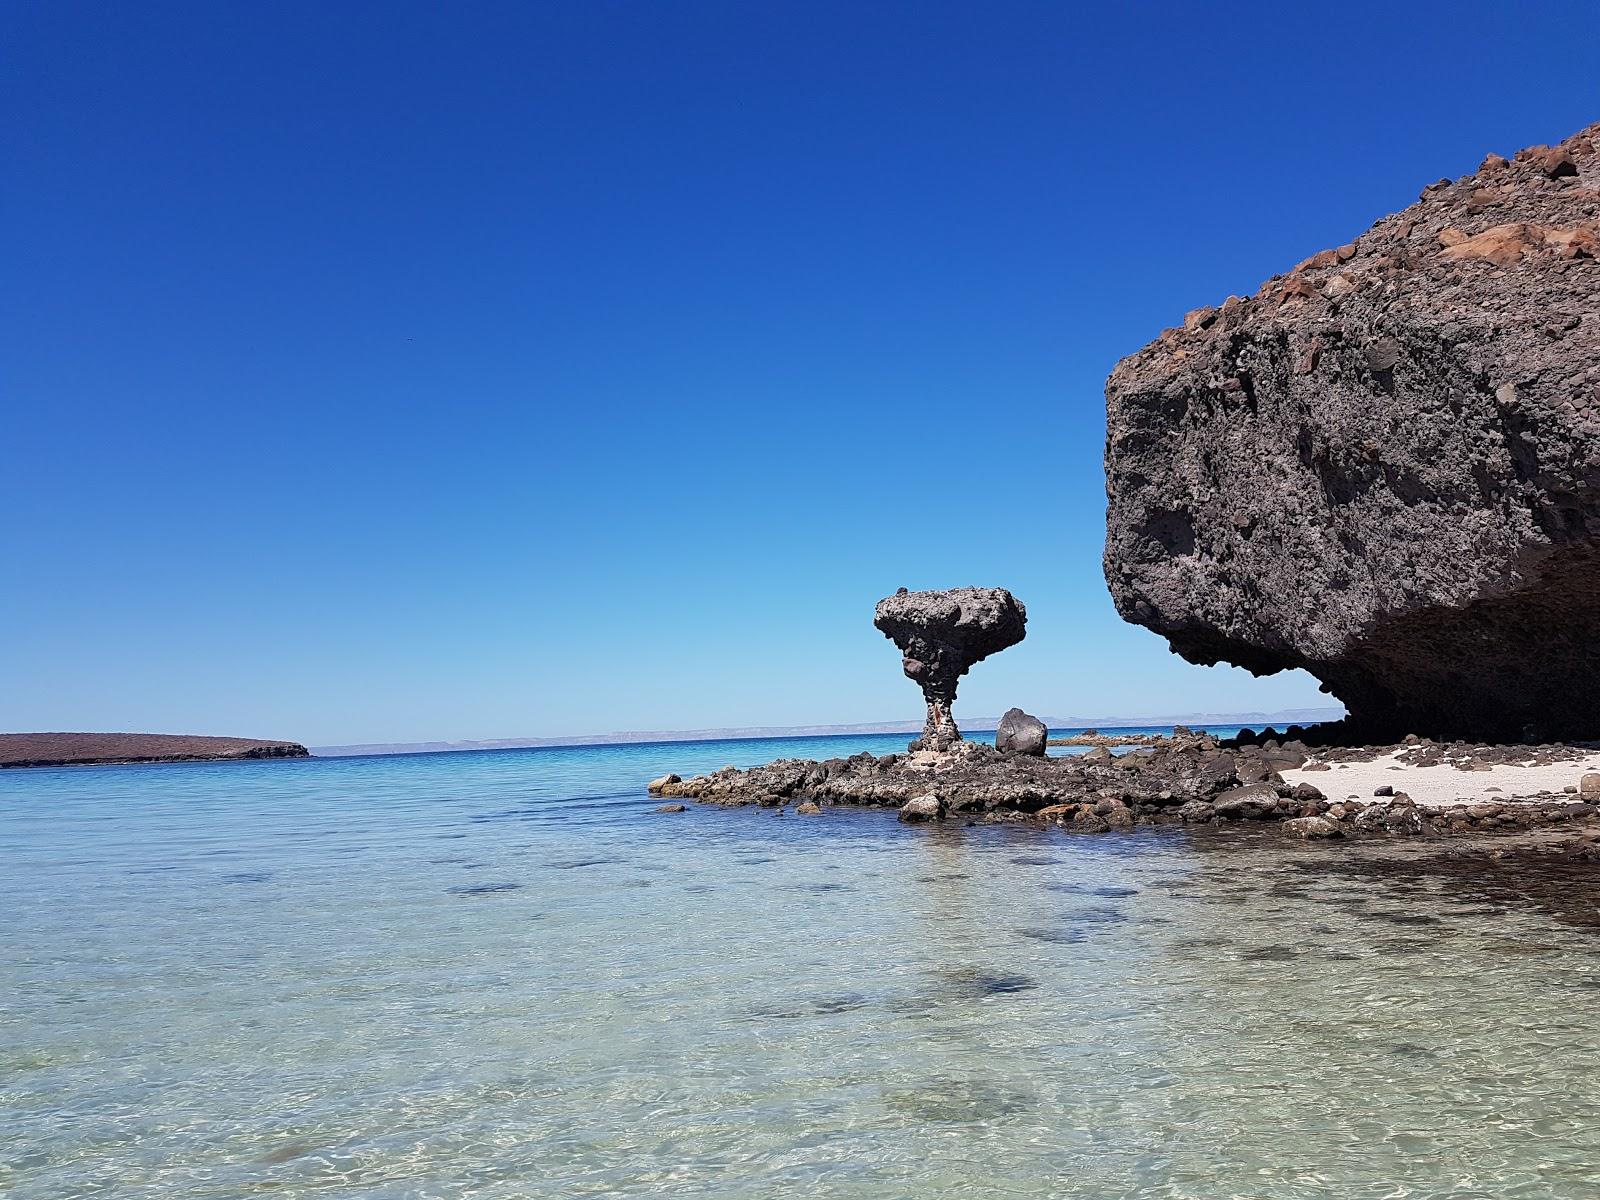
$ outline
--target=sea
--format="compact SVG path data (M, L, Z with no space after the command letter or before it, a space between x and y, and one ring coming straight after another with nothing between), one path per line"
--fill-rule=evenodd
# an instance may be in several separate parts
M1091 836L1019 824L900 826L892 812L705 807L660 814L644 783L660 773L904 749L904 734L0 772L0 1194L10 1200L181 1198L870 1197L1435 1198L1600 1196L1600 867L1521 853L1463 855L1422 843L1299 844L1264 829L1159 827Z

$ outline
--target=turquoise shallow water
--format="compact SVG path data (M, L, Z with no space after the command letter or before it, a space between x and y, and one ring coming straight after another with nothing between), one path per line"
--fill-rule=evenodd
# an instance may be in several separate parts
M1600 1194L1600 956L1593 872L1515 862L1417 865L1418 846L1342 849L1165 828L1094 837L1007 827L901 828L891 814L835 812L811 819L751 809L657 815L642 782L658 773L903 746L892 737L484 752L424 756L0 772L0 1193L16 1200L63 1197L1053 1196L1072 1197L1586 1197Z

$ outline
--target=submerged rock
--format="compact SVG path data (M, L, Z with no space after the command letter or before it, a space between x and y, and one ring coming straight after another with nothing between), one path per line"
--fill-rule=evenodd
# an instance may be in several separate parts
M962 739L951 712L959 680L975 663L1024 639L1027 610L1006 589L966 587L941 591L911 592L904 588L877 603L873 624L902 650L904 673L921 687L928 711L923 735L910 748L945 751Z
M1600 662L1600 124L1554 147L1534 147L1509 162L1492 155L1475 174L1429 186L1418 203L1266 283L1256 295L1199 311L1117 366L1108 383L1106 577L1120 614L1163 635L1192 663L1231 662L1261 674L1303 667L1346 704L1360 741L1392 740L1411 732L1504 741L1595 736L1600 730L1594 687Z
M1013 707L1004 714L999 723L996 733L995 747L1004 752L1045 756L1049 730L1043 722L1020 709Z

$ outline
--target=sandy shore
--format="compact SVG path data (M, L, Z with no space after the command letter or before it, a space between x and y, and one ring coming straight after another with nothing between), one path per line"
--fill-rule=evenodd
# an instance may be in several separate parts
M1306 783L1319 789L1329 800L1372 799L1376 788L1387 786L1406 794L1419 806L1442 807L1491 801L1502 803L1577 787L1585 773L1600 773L1600 751L1557 763L1498 763L1464 771L1451 763L1420 765L1404 761L1410 748L1404 746L1367 762L1329 761L1327 770L1283 769L1279 772L1288 785ZM1314 757L1305 766L1314 767L1320 760Z

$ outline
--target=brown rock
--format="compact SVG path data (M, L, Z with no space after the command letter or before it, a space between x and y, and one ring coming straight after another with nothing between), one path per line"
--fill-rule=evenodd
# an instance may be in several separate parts
M1526 155L1526 160L1551 180L1578 174L1577 166L1568 150L1563 147L1536 146L1519 153L1517 157L1521 159Z
M1508 223L1494 226L1483 232L1457 242L1447 243L1440 256L1452 261L1482 260L1501 267L1516 264L1541 237L1527 225L1519 223Z
M1542 243L1563 259L1587 258L1591 259L1600 258L1600 227L1590 226L1576 226L1569 229L1549 229L1544 232Z
M1309 270L1322 269L1334 266L1342 261L1338 250L1332 249L1325 249L1303 261L1292 269L1297 274Z

